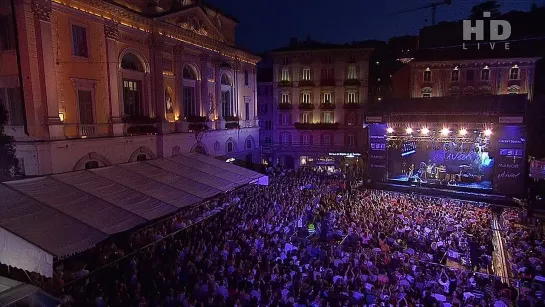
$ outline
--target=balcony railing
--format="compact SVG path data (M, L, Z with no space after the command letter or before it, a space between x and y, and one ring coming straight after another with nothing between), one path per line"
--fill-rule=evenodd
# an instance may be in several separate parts
M81 137L94 137L98 136L98 128L96 125L92 124L80 124L78 128L78 136Z
M156 123L152 124L134 124L126 123L124 129L124 133L126 136L147 135L152 135L157 134L157 125Z
M321 103L319 107L322 110L334 110L336 108L335 104L330 102L331 103Z
M293 109L293 105L290 103L279 103L278 105L278 109L281 110L291 110Z
M312 87L314 86L314 82L311 80L301 80L300 82L299 80L298 86L301 87Z
M89 138L105 136L109 136L111 132L111 125L106 123L102 124L64 124L64 135L69 138L77 137L80 138Z
M223 116L223 120L225 120L227 122L238 122L240 120L238 116Z
M348 79L344 81L344 85L347 86L360 86L361 84L360 80L356 79Z
M190 123L202 123L206 122L206 117L202 116L197 116L191 115L186 117L185 120Z
M322 79L320 82L320 86L335 86L335 80L333 79Z
M305 123L298 122L294 123L295 128L301 130L334 130L339 128L339 123Z
M345 103L344 105L344 109L351 110L361 109L363 108L363 104L361 103Z
M299 109L302 110L311 110L315 109L315 106L311 103L300 103L299 105Z
M278 83L278 87L292 87L293 85L294 84L290 81L284 80L279 82Z

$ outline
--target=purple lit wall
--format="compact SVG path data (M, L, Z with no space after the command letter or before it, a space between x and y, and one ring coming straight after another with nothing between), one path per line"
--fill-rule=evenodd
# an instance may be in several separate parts
M375 123L369 125L369 135L370 153L369 158L370 176L372 180L377 181L383 181L387 179L387 143L386 138L387 128L386 124L379 124Z
M495 132L496 144L497 144L496 153L496 164L493 183L495 192L510 196L525 196L525 163L526 165L525 150L526 140L523 126L509 125L498 126Z

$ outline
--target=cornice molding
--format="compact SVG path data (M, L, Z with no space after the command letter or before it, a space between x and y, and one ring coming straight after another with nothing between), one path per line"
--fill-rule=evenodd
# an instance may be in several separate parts
M116 40L118 40L119 36L119 24L111 21L110 22L106 22L104 25L104 31L106 38Z
M51 0L32 0L32 10L34 15L38 20L50 22L52 9L52 5Z

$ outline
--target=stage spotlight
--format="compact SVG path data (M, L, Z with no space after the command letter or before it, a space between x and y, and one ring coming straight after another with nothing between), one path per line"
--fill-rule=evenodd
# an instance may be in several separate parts
M459 132L461 136L462 134L462 136L467 134L467 130L466 129L461 129Z
M394 131L394 129L390 127L388 127L387 130L388 133L393 133Z
M492 130L490 129L486 129L484 132L485 136L491 136L492 132Z
M429 133L429 129L427 128L423 128L421 131L422 134L427 135Z
M443 136L447 136L450 132L451 131L447 128L443 128L441 131L441 133Z
M406 129L406 133L408 134L412 134L413 130L413 129L409 127L407 128Z

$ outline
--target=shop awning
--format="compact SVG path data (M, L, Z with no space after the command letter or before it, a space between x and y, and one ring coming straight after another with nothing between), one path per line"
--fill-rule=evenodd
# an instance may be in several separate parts
M181 208L192 205L206 199L249 183L263 184L268 182L267 176L200 154L187 154L169 158L123 164L88 170L0 183L0 262L15 267L36 272L48 277L52 275L53 257L62 257L83 251L92 247L114 234L126 231L172 214Z

